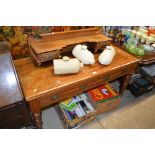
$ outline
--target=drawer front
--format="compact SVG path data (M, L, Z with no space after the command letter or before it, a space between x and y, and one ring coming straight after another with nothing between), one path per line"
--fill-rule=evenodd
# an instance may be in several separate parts
M84 92L99 86L108 83L110 81L120 77L124 75L128 74L128 71L129 73L128 67L124 67L124 68L116 70L116 71L108 73L105 75L83 81L78 84L74 86L69 86L60 91L44 96L40 98L40 102L42 107L53 104L67 98L67 97L71 97L77 95L78 95Z
M40 54L40 61L45 62L46 61L53 60L55 58L59 58L60 54L60 53L59 49L58 51L54 51L42 54Z
M108 82L121 77L127 75L129 72L130 74L130 71L128 67L123 67L123 68L115 70L111 72L106 74L107 75L103 75L103 83L108 83Z
M120 77L127 75L129 72L129 68L128 67L124 67L115 71L111 74L111 80L113 80Z
M45 106L50 105L67 98L68 97L70 97L81 94L86 91L90 89L92 89L103 84L103 79L98 79L100 78L96 79L90 81L90 80L82 82L76 86L68 87L67 89L67 87L63 90L59 91L55 93L52 93L48 95L44 96L40 98L40 103L42 107Z
M41 107L47 106L52 104L53 102L53 104L57 102L67 98L67 97L71 97L75 95L76 95L79 90L78 87L76 88L74 88L61 91L49 94L49 95L44 96L40 98L40 101Z
M19 115L19 112L17 107L15 104L7 107L3 107L5 108L0 109L0 121L6 120L17 116Z
M21 117L22 116L18 116L11 118L2 122L0 122L0 129L17 129L23 127L23 123Z

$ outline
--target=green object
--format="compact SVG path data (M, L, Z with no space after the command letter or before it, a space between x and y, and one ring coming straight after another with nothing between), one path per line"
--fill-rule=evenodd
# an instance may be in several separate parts
M129 43L125 43L124 46L127 51L133 54L140 56L144 56L145 55L144 48L143 46L138 47L134 45L134 43L132 39L129 39L131 40L127 42Z
M136 48L138 49L138 55L142 56L146 55L144 53L144 51L143 47Z
M69 111L71 111L75 110L75 109L77 105L75 100L73 99L75 98L69 98L61 102L60 103L61 108L65 109Z

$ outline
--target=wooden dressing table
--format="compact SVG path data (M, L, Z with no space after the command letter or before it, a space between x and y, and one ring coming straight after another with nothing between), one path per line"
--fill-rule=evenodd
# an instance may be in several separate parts
M95 55L96 61L94 65L89 65L82 68L81 72L77 74L61 75L54 75L53 68L51 63L44 64L43 66L39 66L32 58L27 58L16 60L14 61L16 70L19 77L20 82L25 98L28 103L35 122L36 128L42 128L41 110L45 107L50 105L54 105L65 98L80 94L85 91L109 82L110 81L122 77L120 85L120 94L124 94L123 93L125 89L131 76L138 64L139 59L125 52L121 49L115 46L114 47L116 51L116 55L112 63L108 66L104 66L98 63L98 54Z

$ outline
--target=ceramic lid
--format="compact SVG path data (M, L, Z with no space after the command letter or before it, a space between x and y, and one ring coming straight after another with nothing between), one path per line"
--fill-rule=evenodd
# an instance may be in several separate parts
M69 61L70 58L68 56L64 56L63 59L65 61Z

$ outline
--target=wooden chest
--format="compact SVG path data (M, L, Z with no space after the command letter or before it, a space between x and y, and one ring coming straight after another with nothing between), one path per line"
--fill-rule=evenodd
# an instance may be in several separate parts
M63 53L66 52L71 52L75 45L80 44L85 44L89 47L87 48L93 52L97 52L99 49L103 48L111 43L111 39L107 37L100 33L100 31L96 28L90 28L88 29L78 30L63 32L50 33L46 34L41 34L40 37L42 37L37 39L35 38L29 38L28 41L29 49L32 56L36 61L39 65L43 62L47 61L52 60L55 58L60 58Z
M8 49L7 44L6 42L2 42L1 44L0 42L0 128L6 128L4 129L11 128L15 128L30 127L32 124L30 114L24 100L24 98L21 91L16 73L13 65L11 56Z

